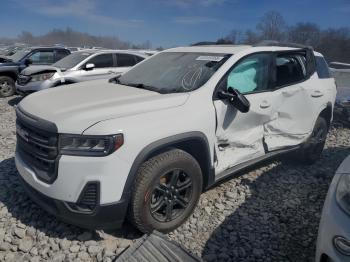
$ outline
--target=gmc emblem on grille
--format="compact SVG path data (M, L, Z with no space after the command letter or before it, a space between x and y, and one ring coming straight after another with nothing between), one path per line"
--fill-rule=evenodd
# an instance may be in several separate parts
M19 136L27 142L29 141L28 136L29 135L27 131L26 131L18 125L16 125L16 131Z

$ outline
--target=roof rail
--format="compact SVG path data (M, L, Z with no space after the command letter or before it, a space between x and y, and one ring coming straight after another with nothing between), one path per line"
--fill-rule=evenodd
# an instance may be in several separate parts
M192 46L196 46L211 45L217 45L217 42L204 41L202 42L198 42L190 45Z
M302 48L313 49L313 47L311 46L304 45L296 43L283 42L271 40L265 40L253 45L254 47L269 46L289 47L298 48Z

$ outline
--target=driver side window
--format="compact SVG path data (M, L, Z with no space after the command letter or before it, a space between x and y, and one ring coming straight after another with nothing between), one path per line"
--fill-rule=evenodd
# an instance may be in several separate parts
M269 80L269 76L270 58L270 54L255 54L242 59L236 64L229 72L226 79L226 90L230 87L236 89L243 94L265 91L270 89Z

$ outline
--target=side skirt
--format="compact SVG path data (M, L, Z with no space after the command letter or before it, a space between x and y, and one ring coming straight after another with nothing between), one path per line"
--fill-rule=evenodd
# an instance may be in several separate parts
M260 163L288 153L290 153L299 149L300 149L300 146L295 146L284 149L276 150L268 153L258 158L244 162L228 169L222 172L217 175L215 175L215 179L213 184L209 186L212 186L232 175L233 175L241 171L245 170L254 166Z

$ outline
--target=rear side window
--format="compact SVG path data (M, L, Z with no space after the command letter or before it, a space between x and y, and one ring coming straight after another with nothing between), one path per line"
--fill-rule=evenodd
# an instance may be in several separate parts
M327 63L323 57L317 56L316 57L316 68L318 76L321 79L331 78L330 71L328 66Z
M302 54L298 53L294 54L287 53L289 54L283 54L277 55L276 60L276 83L277 87L280 87L294 84L303 81L306 77L306 57Z
M136 63L138 63L144 60L144 58L143 57L135 56L133 57L136 59Z
M70 54L65 50L56 50L56 61L58 61L67 56L68 55Z
M34 53L29 57L31 60L33 64L52 64L54 61L54 56L53 51L48 51L44 50L46 51L37 51Z
M95 65L95 68L100 68L113 67L113 55L111 54L100 54L90 59L86 64L87 64L91 63Z
M117 54L117 63L118 67L129 67L134 66L137 62L135 58L135 56L128 54Z

